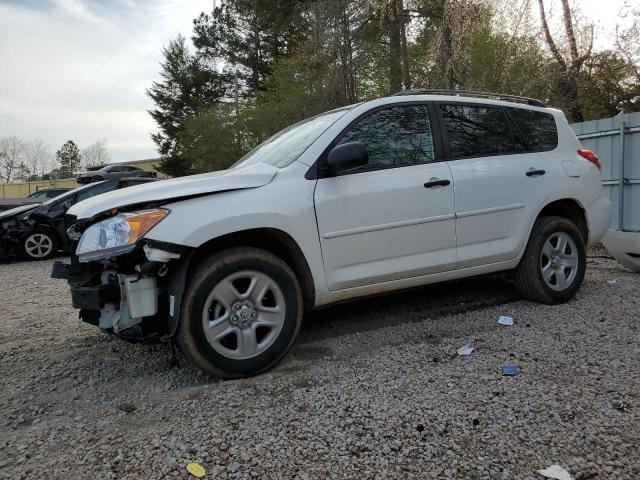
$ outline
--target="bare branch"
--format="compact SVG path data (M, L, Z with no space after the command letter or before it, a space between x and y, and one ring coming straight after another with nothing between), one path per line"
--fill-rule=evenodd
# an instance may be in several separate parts
M550 32L544 8L543 0L538 0L538 2L540 13L543 32L547 43L552 53L563 70L567 71L567 66L565 61L555 43Z
M571 57L572 61L576 61L578 58L578 54L576 41L574 31L571 15L571 11L569 5L568 0L561 0L562 5L563 9L563 18L564 26L567 37L569 44Z

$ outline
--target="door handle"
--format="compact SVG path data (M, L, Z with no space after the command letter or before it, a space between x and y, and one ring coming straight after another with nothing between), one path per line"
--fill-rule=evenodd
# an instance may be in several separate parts
M530 177L535 176L540 176L545 174L547 172L544 170L533 170L533 169L526 172L526 176Z
M450 181L445 179L443 180L434 179L430 179L430 181L424 184L425 189L426 188L431 188L439 186L446 186L450 185Z

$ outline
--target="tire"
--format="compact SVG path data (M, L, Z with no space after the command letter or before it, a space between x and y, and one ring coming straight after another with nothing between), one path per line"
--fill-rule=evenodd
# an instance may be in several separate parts
M10 262L10 257L8 252L0 246L0 264L5 264Z
M275 366L290 349L299 331L302 322L303 304L301 289L295 274L284 261L270 253L256 248L238 247L217 253L202 261L191 275L184 293L180 321L175 340L182 355L189 363L209 374L224 379L242 378L259 374Z
M516 288L521 295L529 300L549 304L563 303L571 299L579 289L583 281L586 267L586 251L583 238L576 226L566 218L558 217L542 217L537 219L532 230L524 255L515 271L514 279Z
M103 177L99 176L95 176L91 178L91 180L87 183L93 183L98 182L103 180Z
M27 259L36 261L49 259L57 253L59 246L59 240L57 236L52 230L45 228L36 228L23 236L20 242L20 252L23 257Z

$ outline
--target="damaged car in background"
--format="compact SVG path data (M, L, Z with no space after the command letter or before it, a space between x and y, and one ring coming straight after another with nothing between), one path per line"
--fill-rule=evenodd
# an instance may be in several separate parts
M71 226L67 221L65 214L70 207L79 202L103 193L155 180L143 178L115 180L101 182L66 191L48 200L41 204L25 205L0 213L0 260L7 261L14 257L20 257L30 260L44 260L50 258L60 251L70 252L71 243L66 233L67 229Z
M132 343L174 340L185 358L204 372L227 379L254 375L273 367L291 348L301 325L304 310L362 297L444 281L498 272L510 272L518 291L529 300L551 304L570 300L581 285L586 267L586 247L601 239L609 226L610 203L601 189L599 160L594 153L583 149L560 111L547 108L536 100L501 95L455 92L444 94L416 91L330 111L287 128L255 148L229 170L179 178L105 194L79 203L68 211L69 236L74 245L70 263L56 262L51 276L69 281L73 304L82 320Z

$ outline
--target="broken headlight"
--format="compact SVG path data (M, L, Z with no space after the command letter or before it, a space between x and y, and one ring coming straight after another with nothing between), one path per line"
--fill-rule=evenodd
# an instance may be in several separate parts
M168 214L169 210L161 208L120 214L92 225L84 231L77 247L76 252L80 262L87 262L124 254L134 250L136 242Z

